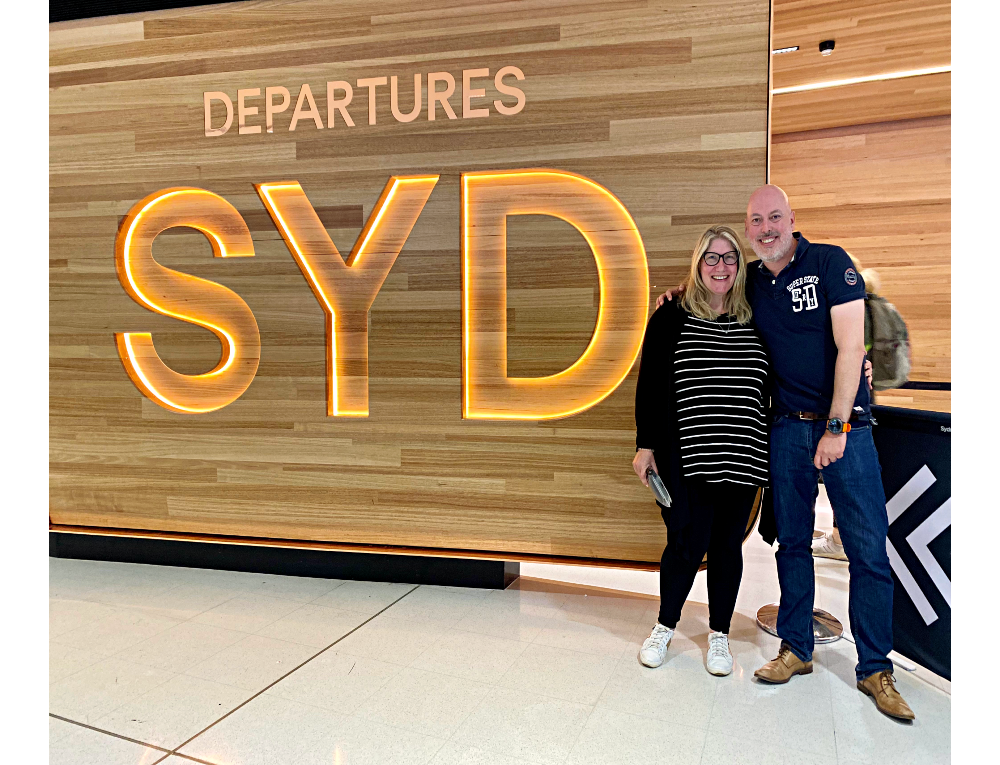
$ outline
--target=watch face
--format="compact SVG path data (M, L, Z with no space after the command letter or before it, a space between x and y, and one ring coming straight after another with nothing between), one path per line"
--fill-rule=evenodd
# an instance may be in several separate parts
M827 429L832 433L837 434L843 432L843 421L837 418L829 418Z

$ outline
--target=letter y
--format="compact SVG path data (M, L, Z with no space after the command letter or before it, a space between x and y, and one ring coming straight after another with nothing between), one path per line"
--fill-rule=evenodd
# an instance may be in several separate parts
M392 177L385 187L345 263L298 182L294 181L256 184L255 188L325 313L327 344L327 412L329 416L368 417L368 311L440 176Z

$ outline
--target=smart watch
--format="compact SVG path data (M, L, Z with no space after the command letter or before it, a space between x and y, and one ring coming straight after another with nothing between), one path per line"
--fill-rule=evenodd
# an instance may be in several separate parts
M838 418L828 418L827 427L828 432L834 435L841 435L839 434L850 432L851 428L851 425Z

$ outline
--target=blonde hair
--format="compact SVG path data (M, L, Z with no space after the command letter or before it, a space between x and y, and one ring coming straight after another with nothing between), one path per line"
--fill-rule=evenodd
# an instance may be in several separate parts
M735 317L740 324L747 324L752 316L752 310L745 296L745 287L747 268L746 256L735 231L727 226L717 225L709 228L703 233L693 252L687 287L681 298L681 305L686 311L699 318L713 321L720 315L711 308L709 301L711 293L701 278L700 265L702 257L709 248L713 240L720 238L726 240L738 254L737 271L732 288L725 296L724 308L725 312Z
M863 269L862 265L858 259L850 253L847 253L852 261L856 270L861 276L864 281L866 289L866 294L873 295L877 295L880 289L881 281L879 274L875 269Z

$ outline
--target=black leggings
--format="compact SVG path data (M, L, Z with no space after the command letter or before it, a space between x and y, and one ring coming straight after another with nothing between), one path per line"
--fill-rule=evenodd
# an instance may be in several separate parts
M691 481L688 486L690 522L682 535L686 556L681 558L681 550L669 538L661 559L660 574L660 608L658 622L673 629L679 620L682 607L690 591L696 574L706 552L708 556L707 570L710 620L709 625L712 630L728 634L743 571L742 543L758 487L726 482L714 483Z

